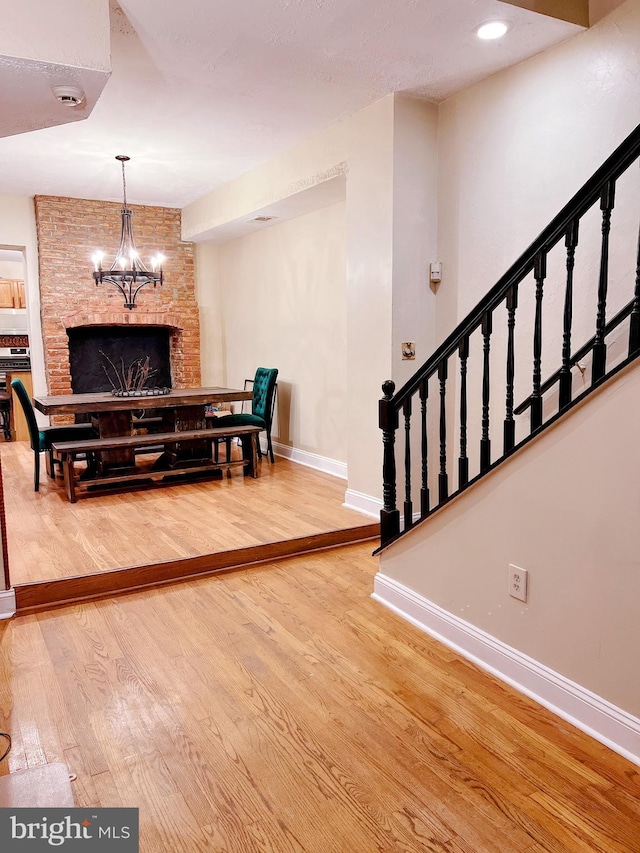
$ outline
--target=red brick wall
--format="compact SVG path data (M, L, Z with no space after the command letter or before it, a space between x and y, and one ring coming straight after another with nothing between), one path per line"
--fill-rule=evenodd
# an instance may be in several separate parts
M124 298L112 284L96 285L92 277L92 255L98 248L106 252L104 265L109 266L120 243L121 204L59 197L35 196L35 205L39 258L41 316L47 385L49 394L71 393L67 328L89 325L158 325L171 327L171 355L173 384L176 388L200 385L200 351L198 307L195 298L193 244L181 241L181 218L179 209L131 206L133 231L138 251L148 268L150 256L160 251L165 257L164 268L165 281L162 287L145 286L138 295L136 308L130 311L124 308Z

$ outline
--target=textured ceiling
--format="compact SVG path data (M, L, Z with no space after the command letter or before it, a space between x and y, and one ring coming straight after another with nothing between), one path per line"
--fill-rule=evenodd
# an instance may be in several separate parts
M181 207L391 92L403 92L437 102L506 66L511 65L581 31L578 26L494 0L242 0L220 3L209 0L124 0L111 6L111 76L88 119L0 139L0 187L3 193L61 195L119 201L121 197L120 167L113 158L120 152L133 157L127 169L128 198L130 202ZM499 17L510 24L509 34L499 42L480 42L473 33L479 24Z

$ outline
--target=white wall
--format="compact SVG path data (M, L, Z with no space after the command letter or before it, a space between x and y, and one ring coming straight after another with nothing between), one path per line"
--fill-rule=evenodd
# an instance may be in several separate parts
M435 298L428 281L428 262L436 257L437 204L437 107L409 98L390 96L375 103L347 121L294 148L286 157L279 158L186 208L183 214L183 237L198 240L218 240L238 224L245 226L252 210L264 210L270 203L298 197L308 188L327 186L332 175L347 172L341 238L346 244L345 268L338 270L338 253L332 258L332 274L346 286L346 320L337 313L326 345L345 359L338 369L348 383L345 397L339 399L339 418L317 419L317 411L291 410L296 419L313 418L318 434L297 443L306 431L280 432L281 441L299 451L321 454L348 465L349 486L345 500L352 506L375 510L381 491L380 467L383 447L376 417L382 382L392 377L398 385L409 377L417 362L402 362L399 348L404 339L417 342L417 359L425 359L434 345ZM272 300L280 306L286 298L289 272L286 264L296 264L301 248L298 228L281 223L257 234L198 251L198 295L201 312L203 377L244 377L251 364L235 341L238 328L260 326L262 315L261 282L272 282ZM270 346L298 351L299 322L292 327L276 322L265 333L283 338ZM262 232L269 246L277 233L280 254L269 253L251 266L248 247L259 246ZM312 387L298 389L302 406L308 392L315 401L318 367L311 366L308 374L298 365L297 376L308 379ZM238 285L245 294L242 319L237 315L237 301L229 298ZM299 308L311 322L315 321L313 300ZM261 352L270 351L266 340L261 343ZM224 322L216 333L220 316Z
M640 0L629 0L595 27L514 67L497 74L439 106L439 245L444 267L444 279L438 295L438 338L442 341L546 225L640 121L640 77L638 59L640 36ZM577 305L577 324L581 306Z
M40 317L40 303L37 242L34 205L31 198L19 196L0 195L0 248L23 250L25 259L24 273L31 354L32 377L35 394L46 394L46 386Z
M634 532L640 513L639 468L634 448L640 424L640 370L637 365L506 464L381 555L381 576L403 585L415 596L536 661L609 703L637 719L620 722L619 732L629 723L636 758L640 763L640 693L638 645L640 582ZM438 341L445 338L640 120L640 1L628 0L588 31L475 86L439 106L439 182L438 244L444 275L436 300ZM632 296L636 262L640 173L635 165L621 184L613 217L614 233L609 314ZM578 256L574 327L584 339L594 323L600 223L599 211L583 226ZM564 253L550 263L543 324L547 352L559 342L559 328L551 322L550 307L561 316L564 278ZM506 595L509 562L531 571L531 597L524 605ZM516 332L531 324L534 303L522 293ZM500 428L504 409L499 412L492 399L493 422ZM494 350L504 345L504 332L493 338ZM593 252L585 251L587 233L595 240ZM470 387L477 389L481 377L470 375ZM500 382L504 396L504 357Z
M285 446L343 463L346 459L346 307L345 284L345 204L340 203L268 228L253 235L231 241L213 249L216 254L225 365L225 383L240 388L245 378L252 378L258 366L279 368L278 413L274 431L275 440Z
M593 28L518 65L497 74L440 105L438 137L439 189L438 242L444 277L437 294L437 339L442 342L640 121L640 81L637 46L640 41L640 0L628 0ZM607 317L611 317L632 297L635 276L640 170L633 166L618 183L613 219ZM581 223L574 284L573 349L577 348L594 333L597 302L601 216L597 206ZM544 286L542 380L560 367L566 252L562 242L549 256L547 279ZM518 404L532 392L532 350L535 284L531 275L520 285L516 325L515 397ZM494 458L502 452L502 423L505 411L506 310L495 311L492 337L491 432ZM469 366L469 452L472 477L479 469L481 359L482 341L478 333L472 339ZM448 445L450 464L457 449L452 411ZM529 412L518 419L517 436L528 434ZM451 364L448 396L451 401L456 381ZM575 390L585 383L576 371ZM556 404L552 394L548 403L552 410Z
M20 265L24 276L30 326L30 338L36 339L35 354L36 365L31 364L34 376L34 385L37 377L39 382L44 383L44 366L39 317L39 290L37 244L34 209L32 200L26 197L0 195L0 248L23 250L25 260L24 268ZM5 589L4 576L0 573L0 589ZM2 602L0 602L0 612L2 609ZM40 390L44 390L43 383Z
M0 278L11 279L23 279L24 271L24 266L22 262L18 261L4 261L0 260Z
M381 446L377 424L377 402L381 395L382 382L392 377L393 261L393 182L394 100L392 96L380 100L349 120L346 234L347 238L347 304L348 326L347 356L348 389L347 430L349 449L349 490L358 495L376 495L380 490ZM353 494L347 501L353 503Z
M201 380L203 386L225 386L226 376L226 357L223 334L222 313L220 293L220 283L217 246L205 244L196 244L194 253L195 271L195 285L196 299L198 303L200 323L201 361Z
M457 498L454 504L408 534L380 556L380 572L404 584L419 595L634 715L640 718L640 576L635 532L640 516L640 465L635 447L640 430L640 368L636 363L513 459ZM510 562L530 572L530 595L526 604L508 596L507 585Z
M380 499L382 447L376 412L381 382L390 377L402 383L482 296L637 122L640 87L635 46L640 39L639 0L629 0L593 29L489 79L437 107L392 95L185 209L183 218L184 238L204 240L218 229L260 208L314 186L347 169L347 194L345 219L347 303L346 349L347 405L345 412L349 490L371 498L372 506ZM201 289L205 315L203 375L243 378L249 366L225 328L220 329L218 350L208 343L216 327L217 297ZM576 305L576 329L593 326L595 284L591 278L589 298ZM556 348L545 346L545 357L556 367L560 329L545 319L544 334ZM428 283L428 261L442 260L444 278L435 296ZM234 267L228 262L221 285L220 315L225 316ZM419 345L416 362L402 362L399 356L400 342L415 339ZM518 315L519 330L531 324L533 300L522 297ZM626 270L609 287L613 304L630 283ZM525 369L517 371L517 381L530 385L530 342L526 340ZM559 300L563 282L550 276L547 304ZM594 254L578 261L588 278L593 268ZM504 345L504 329L493 334L496 356ZM629 209L616 208L613 221L626 220ZM500 431L502 414L492 419L493 428ZM470 366L470 386L479 381ZM223 245L219 258L232 256ZM503 374L493 388L505 387Z
M393 378L398 387L412 376L417 366L427 359L436 346L436 296L430 285L429 264L437 260L438 190L438 109L436 105L405 97L394 97L393 177L393 255L392 259L393 281L393 340L392 344ZM402 359L402 342L415 342L416 361Z

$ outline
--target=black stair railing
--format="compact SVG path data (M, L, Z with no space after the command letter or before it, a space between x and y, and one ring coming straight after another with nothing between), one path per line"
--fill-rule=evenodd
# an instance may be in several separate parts
M385 381L379 407L379 423L383 439L383 508L381 512L381 547L390 543L498 465L640 354L640 229L632 249L634 267L626 278L636 283L626 305L607 321L611 237L618 179L640 158L640 124L591 178L405 385L396 393L394 381ZM573 318L576 301L576 254L579 249L580 224L587 214L599 210L601 232L593 335L576 349L573 344ZM544 302L549 253L563 241L565 257L561 326L560 367L543 381L543 323L558 304L556 299L548 307ZM534 301L530 346L530 394L516 406L516 342L521 346L522 331L517 331L518 298L526 295ZM505 391L502 447L492 437L496 368L492 363L492 339L498 314L506 313ZM470 440L469 421L472 410L467 383L472 356L479 360L480 387L478 464L476 473L470 471ZM608 357L608 337L626 321L628 325L628 344L622 357ZM404 468L397 472L395 446L401 411L403 415ZM590 383L574 391L575 366L584 374L584 361L590 361ZM451 477L453 449L450 438L452 424L458 432L457 477ZM530 414L525 434L518 439L516 418L528 409ZM413 485L417 469L420 473L419 506L414 512ZM396 502L399 480L404 486L403 525ZM438 392L430 412L429 395L431 379ZM412 447L421 455L419 467L412 462ZM419 429L412 428L416 415L419 419ZM438 487L430 490L430 476ZM437 462L437 477L430 472Z

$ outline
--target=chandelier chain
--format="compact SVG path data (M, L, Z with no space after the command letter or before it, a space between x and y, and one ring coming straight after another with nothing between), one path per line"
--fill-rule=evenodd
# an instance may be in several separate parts
M121 162L122 169L123 189L123 208L125 209L127 208L126 187L125 166L125 162L123 159Z

